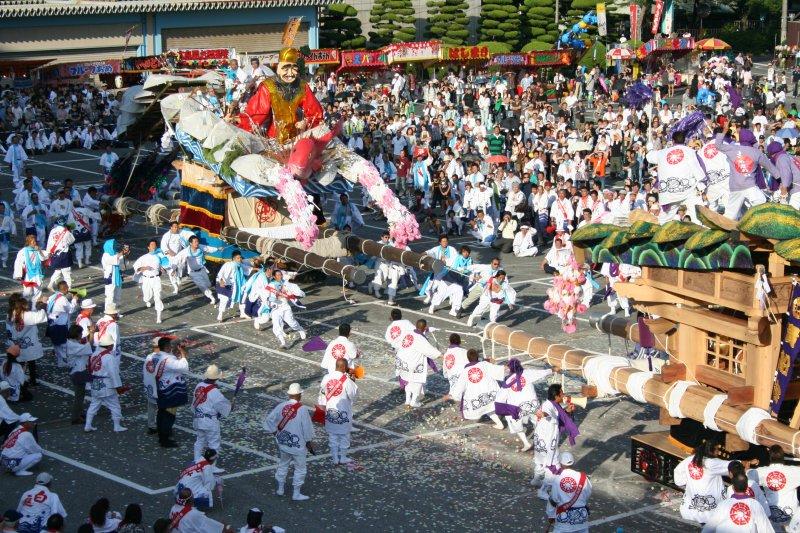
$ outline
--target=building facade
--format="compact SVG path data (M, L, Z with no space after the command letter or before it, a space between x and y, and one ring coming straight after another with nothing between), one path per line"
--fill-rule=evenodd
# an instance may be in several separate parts
M257 54L276 51L281 47L281 39L286 22L293 17L302 17L301 27L295 40L295 46L318 47L318 8L331 0L79 0L30 0L3 2L0 9L0 63L21 62L58 63L92 61L159 54L170 49L235 48L238 53Z

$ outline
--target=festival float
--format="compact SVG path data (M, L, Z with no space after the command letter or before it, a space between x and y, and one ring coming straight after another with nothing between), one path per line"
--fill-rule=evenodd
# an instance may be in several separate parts
M661 225L649 213L633 211L628 224L592 224L576 230L572 237L578 262L627 264L641 267L641 278L615 284L615 290L641 314L638 319L625 319L612 315L592 316L590 322L601 332L618 336L663 353L665 360L649 369L642 361L616 355L595 355L497 324L486 325L485 337L587 379L582 392L590 398L626 394L638 402L659 406L664 431L631 437L631 469L647 478L673 487L672 470L703 438L720 442L729 458L764 457L766 447L777 444L789 455L800 456L800 378L797 355L800 350L800 287L796 276L800 268L800 211L787 205L768 203L750 209L739 222L730 220L702 206L696 209L701 224L673 221Z
M209 105L203 92L210 86L219 95L226 83L222 72L208 71L194 77L165 74L150 75L142 85L129 88L124 94L117 132L138 147L114 168L108 183L116 215L124 220L133 215L143 215L155 226L179 219L180 226L198 235L203 243L220 249L206 257L215 262L227 261L235 248L307 270L316 270L358 285L366 281L365 270L339 258L357 254L373 255L427 271L440 271L443 265L405 249L408 243L420 237L418 223L384 182L375 166L350 150L337 138L339 124L325 124L322 108L307 83L301 79L303 56L296 48L286 47L278 53L275 78L260 79L256 84L228 89L235 102L247 92L252 93L242 114L221 116L219 109ZM321 209L326 196L350 193L358 182L387 221L394 246L387 246L342 232L327 230ZM180 172L179 210L152 201L154 190L163 182L168 166ZM142 157L141 146L161 137L163 149ZM170 138L177 140L178 149L170 151Z

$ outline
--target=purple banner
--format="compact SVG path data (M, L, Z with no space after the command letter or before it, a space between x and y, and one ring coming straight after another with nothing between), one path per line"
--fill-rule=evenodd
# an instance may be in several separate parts
M793 368L800 349L800 343L798 339L800 335L800 283L792 286L792 291L787 311L784 318L783 337L777 365L776 378L773 386L770 410L776 415L780 409L793 376Z

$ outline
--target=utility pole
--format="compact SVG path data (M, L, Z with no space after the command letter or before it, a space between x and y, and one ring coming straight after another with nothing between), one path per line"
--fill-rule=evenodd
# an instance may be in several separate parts
M780 44L786 43L787 38L787 30L788 8L788 0L782 0L781 7L781 15L780 38Z
M555 19L554 21L557 26L559 22L559 0L555 0ZM784 0L785 3L786 0Z

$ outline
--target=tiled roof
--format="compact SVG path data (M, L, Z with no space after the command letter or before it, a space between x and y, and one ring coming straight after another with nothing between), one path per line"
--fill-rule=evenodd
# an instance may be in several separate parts
M256 8L314 6L327 5L334 0L115 0L11 0L0 3L0 18L40 16L98 14L164 12L173 11Z

